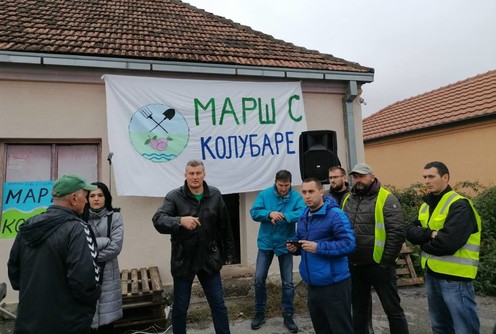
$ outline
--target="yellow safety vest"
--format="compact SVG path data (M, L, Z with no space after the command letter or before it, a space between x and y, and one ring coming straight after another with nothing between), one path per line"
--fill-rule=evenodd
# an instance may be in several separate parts
M380 263L384 250L386 238L386 233L383 210L387 197L391 193L385 189L381 187L378 194L376 201L375 208L375 238L373 254L373 258L376 263ZM344 210L345 204L351 194L347 194L343 201L342 205L342 209Z
M427 262L430 269L437 273L473 279L476 277L479 260L480 243L481 233L481 220L471 200L467 199L474 213L477 223L478 231L470 236L466 244L456 251L453 255L441 256L435 256L423 251L421 253L421 265L424 269ZM418 218L423 227L428 227L432 230L438 231L443 227L451 205L456 201L465 198L453 191L448 191L441 199L429 218L429 206L424 202L419 210Z

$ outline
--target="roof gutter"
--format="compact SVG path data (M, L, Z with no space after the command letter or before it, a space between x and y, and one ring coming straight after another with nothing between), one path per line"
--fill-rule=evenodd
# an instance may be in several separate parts
M347 139L347 158L348 166L350 170L356 165L357 161L357 146L355 126L355 120L353 108L353 102L358 95L358 87L356 81L349 81L346 93L343 98L343 109L345 125L345 135Z
M74 55L65 55L42 53L0 51L0 63L22 64L100 68L146 71L163 72L196 73L241 76L254 76L261 77L303 79L342 81L351 81L367 83L373 81L374 73L350 72L319 70L285 68L254 66L247 66L231 64L220 64L153 60L111 57L84 56Z

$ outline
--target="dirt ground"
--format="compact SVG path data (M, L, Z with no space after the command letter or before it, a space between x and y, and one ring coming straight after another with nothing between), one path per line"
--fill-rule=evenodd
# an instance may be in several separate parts
M410 334L422 334L431 333L430 323L428 313L427 299L424 286L415 286L413 287L403 287L399 288L399 292L401 299L401 303L405 311L409 326ZM264 334L287 333L287 330L283 327L282 318L276 317L268 320L259 330L255 331L250 329L250 325L251 319L237 320L231 323L231 332L234 334L252 333L250 334ZM485 297L477 296L478 309L481 326L481 334L492 334L496 321L496 297ZM373 325L375 334L384 334L389 333L389 328L387 319L377 295L373 292ZM307 334L314 333L310 318L308 314L299 314L295 316L295 321L299 327L299 333ZM207 328L199 324L190 326L188 334L213 333L213 327L210 323Z
M424 286L418 286L414 287L403 287L399 289L402 305L405 311L411 334L420 334L431 333L430 325L428 314L427 300ZM277 317L269 319L259 330L253 332L250 328L250 320L240 316L240 318L231 322L231 333L236 334L250 333L253 334L263 334L288 333L282 324L282 318ZM496 297L485 297L477 296L477 301L479 314L481 325L481 334L492 334L496 321ZM373 295L373 323L375 334L382 334L389 333L387 318L375 293ZM308 334L313 333L312 325L308 314L295 314L295 320L300 329L299 333ZM214 333L213 327L211 323L197 323L188 325L188 334ZM13 333L13 321L7 320L0 320L0 334L6 334ZM150 329L149 333L165 332L165 328L152 330ZM127 334L132 334L134 331L128 331ZM172 333L171 329L166 333ZM138 333L143 333L147 331L141 331Z

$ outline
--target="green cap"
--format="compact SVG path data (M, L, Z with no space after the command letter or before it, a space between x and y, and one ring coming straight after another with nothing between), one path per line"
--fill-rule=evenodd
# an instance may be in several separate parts
M77 191L83 189L89 191L97 190L97 186L89 184L82 178L76 175L64 175L55 181L52 190L52 194L57 197L62 197L66 195Z

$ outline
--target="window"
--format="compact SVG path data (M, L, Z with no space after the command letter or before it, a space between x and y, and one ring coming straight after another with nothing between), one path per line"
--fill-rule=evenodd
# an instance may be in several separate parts
M39 181L50 180L54 180L63 175L68 174L76 174L83 177L89 182L93 182L98 180L98 156L99 148L97 144L78 144L74 145L60 144L6 144L6 157L5 182L12 182Z

